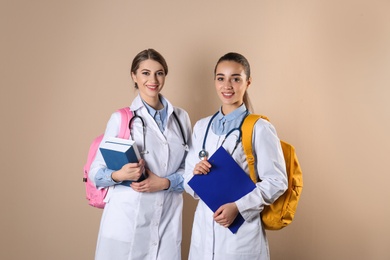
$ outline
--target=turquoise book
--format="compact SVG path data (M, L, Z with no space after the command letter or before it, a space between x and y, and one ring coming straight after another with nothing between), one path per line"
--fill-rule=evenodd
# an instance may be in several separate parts
M108 169L114 170L116 171L121 169L125 164L130 163L137 163L141 159L140 154L134 140L131 140L113 137L108 137L100 146L100 150ZM120 184L127 186L130 185L132 181L125 181ZM144 173L137 182L141 181L145 179Z

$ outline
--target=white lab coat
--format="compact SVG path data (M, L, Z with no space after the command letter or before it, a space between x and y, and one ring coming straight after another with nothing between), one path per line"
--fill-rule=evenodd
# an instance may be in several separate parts
M262 181L256 184L256 188L247 195L236 201L240 214L244 217L245 221L235 234L220 225L213 220L213 213L202 200L199 200L195 213L192 233L189 260L200 260L266 260L270 259L267 239L259 215L264 206L271 203L279 197L287 188L287 181L284 158L278 137L274 128L270 123L264 120L257 120L253 135L253 146L256 159L256 167ZM198 153L202 148L206 127L211 117L207 117L197 122L194 127L192 139L192 145L186 159L186 167L184 185L186 191L195 198L200 199L187 184L192 177L195 164L199 162ZM217 136L210 127L206 143L206 149L210 157L221 144L225 136ZM248 166L241 142L232 156L235 160L249 175ZM235 144L237 134L228 136L223 146L230 154Z
M157 259L164 260L168 259L181 260L182 220L182 211L183 201L181 192L165 191L150 193L140 193L122 185L117 185L110 188L106 198L107 202L103 212L95 255L95 260L136 260ZM143 104L141 98L137 96L130 107L138 115L142 117L145 122L146 148L150 153L142 155L146 162L146 167L160 177L165 177L173 173L184 173L184 162L186 153L179 127L172 114L174 107L168 101L168 114L167 125L163 135ZM188 142L191 137L191 125L188 113L178 107L174 109L184 130L184 134ZM109 120L103 140L109 136L118 136L120 121L120 114L116 111ZM131 132L139 151L143 150L142 125L140 120L136 119L133 123ZM90 177L93 181L99 168L107 167L99 151L91 167Z

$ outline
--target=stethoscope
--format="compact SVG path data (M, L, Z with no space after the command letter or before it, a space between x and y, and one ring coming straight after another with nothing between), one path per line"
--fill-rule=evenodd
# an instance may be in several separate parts
M130 120L129 125L129 129L131 129L131 126L135 119L136 121L137 117L141 122L142 126L143 144L143 148L141 152L139 153L144 154L148 154L149 152L146 148L145 138L146 134L145 135L146 125L144 119L140 116L137 115L135 111L133 111L133 116ZM183 144L182 144L185 150L188 151L188 145L186 141L183 129L181 124L175 112L173 110L173 115L179 127L183 141ZM130 134L132 135L131 132L130 130ZM133 136L132 137L132 139L134 139Z
M247 109L244 117L239 126L230 130L225 136L221 144L222 147L224 143L228 137L228 136L232 134L233 132L238 131L239 133L238 137L237 137L235 145L231 153L231 155L234 153L238 145L241 141L242 135L241 127L245 118L248 114L249 113ZM208 157L209 153L205 149L207 137L208 135L209 129L213 120L217 115L220 112L216 112L211 118L209 122L208 123L203 141L202 148L198 155L200 160L202 160Z

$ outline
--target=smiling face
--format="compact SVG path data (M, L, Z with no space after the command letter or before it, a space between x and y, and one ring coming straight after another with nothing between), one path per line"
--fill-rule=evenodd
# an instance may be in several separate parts
M131 73L133 81L137 84L141 98L150 105L152 106L159 101L159 96L158 96L164 85L166 75L165 71L163 67L160 63L156 61L151 59L147 59L139 63L139 66L135 73L133 72Z
M219 97L222 102L222 112L226 115L233 111L241 105L242 105L244 95L251 82L250 78L248 79L243 66L239 63L232 61L227 60L225 61L221 61L217 66L215 72L215 85L217 93Z

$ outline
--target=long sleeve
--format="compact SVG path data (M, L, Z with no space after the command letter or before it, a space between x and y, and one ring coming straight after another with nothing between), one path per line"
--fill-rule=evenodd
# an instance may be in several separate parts
M95 180L94 180L97 187L108 187L117 184L122 183L120 182L116 182L112 179L111 175L115 171L107 168L102 168L98 170L95 176Z
M240 212L243 216L248 221L257 216L264 207L266 205L272 204L278 197L284 193L287 188L287 177L282 149L275 128L267 121L261 119L255 124L255 128L253 134L253 141L256 170L259 176L260 182L256 183L256 189L242 198L236 202Z
M166 177L170 182L170 186L168 189L168 191L172 191L181 192L184 190L183 183L183 177L182 175L178 173L174 173Z

